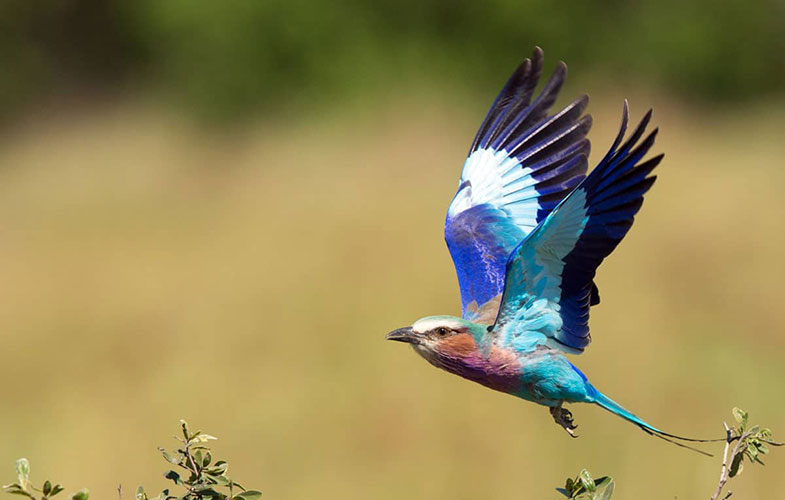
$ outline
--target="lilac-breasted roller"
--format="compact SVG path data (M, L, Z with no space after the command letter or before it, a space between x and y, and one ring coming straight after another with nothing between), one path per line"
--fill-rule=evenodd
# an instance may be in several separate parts
M574 422L564 403L594 403L657 436L681 439L651 426L597 390L565 354L581 354L591 341L588 324L590 308L601 301L594 280L596 269L627 234L647 192L656 180L651 171L661 162L662 154L643 160L656 138L657 130L643 136L652 114L650 110L625 141L629 113L625 101L620 132L605 156L586 176L590 144L586 136L592 124L591 116L583 114L589 99L584 95L554 114L550 110L566 76L566 66L561 62L537 96L534 92L542 70L543 52L539 48L517 68L492 105L471 146L461 174L458 190L448 208L445 225L445 239L457 271L462 303L462 317L430 316L388 334L387 339L410 343L415 351L435 366L488 387L549 407L553 419L573 437Z

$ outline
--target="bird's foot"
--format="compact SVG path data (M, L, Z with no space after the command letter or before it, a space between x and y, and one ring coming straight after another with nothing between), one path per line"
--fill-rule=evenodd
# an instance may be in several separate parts
M574 438L579 437L573 432L577 427L573 420L572 413L568 410L560 405L554 407L550 407L550 412L556 423L563 427L570 436Z

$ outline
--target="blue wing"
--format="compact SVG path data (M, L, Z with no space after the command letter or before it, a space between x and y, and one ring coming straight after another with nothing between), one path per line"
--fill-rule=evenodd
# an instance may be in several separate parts
M464 318L493 322L505 283L505 265L512 251L585 176L590 143L585 137L591 126L591 116L582 114L589 100L585 95L555 114L548 115L566 76L566 66L561 62L538 96L532 100L542 69L543 53L537 47L531 59L526 59L515 71L491 107L474 140L463 168L459 188L448 209L445 226L445 238L456 268L461 292Z
M656 129L638 144L652 115L650 110L627 141L619 147L625 133L628 117L627 105L625 101L622 127L611 149L598 165L512 253L506 269L506 285L493 332L500 344L524 351L538 344L550 344L572 353L581 352L590 342L588 322L595 273L602 260L610 254L630 229L635 215L642 205L644 193L651 187L657 177L648 176L661 160L662 155L640 162L653 143L657 133Z

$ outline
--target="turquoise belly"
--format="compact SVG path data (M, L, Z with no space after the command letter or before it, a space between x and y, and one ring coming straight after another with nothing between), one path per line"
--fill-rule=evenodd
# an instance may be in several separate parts
M547 406L555 406L563 402L589 402L590 386L583 374L562 355L549 350L544 352L539 350L521 357L522 372L520 376L521 386L520 390L512 394L523 399Z

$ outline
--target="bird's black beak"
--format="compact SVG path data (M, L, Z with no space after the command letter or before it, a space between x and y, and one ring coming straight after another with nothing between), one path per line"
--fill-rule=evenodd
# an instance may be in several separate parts
M411 327L406 327L397 329L391 332L386 335L386 340L391 340L410 343L416 343L418 340L416 335L413 331Z

